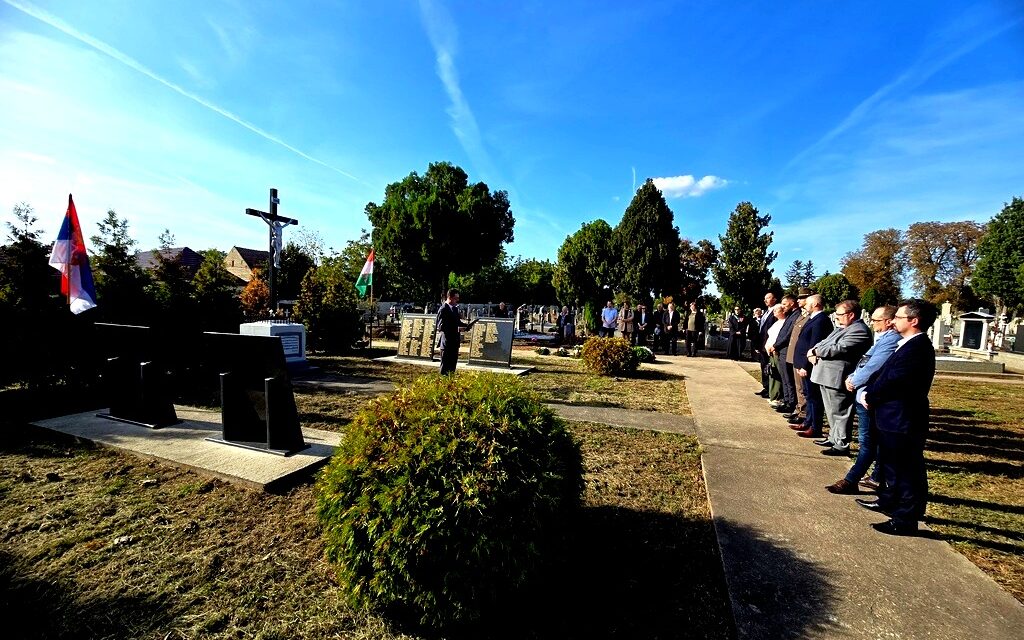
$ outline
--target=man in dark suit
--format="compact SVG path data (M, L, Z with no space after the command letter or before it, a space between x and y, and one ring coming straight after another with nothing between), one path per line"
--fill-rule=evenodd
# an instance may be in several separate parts
M737 305L729 316L727 321L729 329L729 339L727 351L727 355L730 359L737 360L742 360L745 346L749 320L743 312L742 307Z
M759 345L764 345L768 330L776 320L774 313L771 312L772 308L776 303L776 298L774 292L767 292L764 297L766 308L759 322ZM769 378L768 370L769 356L763 348L759 348L758 356L761 367L761 377L763 388L757 395L768 398Z
M457 307L460 297L459 291L451 288L447 293L447 299L438 312L436 322L436 331L439 338L438 343L441 355L440 375L449 375L455 372L461 339L459 333L467 329L470 325L462 321Z
M804 421L789 425L802 437L811 438L821 438L823 430L824 405L819 386L811 382L810 375L814 367L807 356L810 349L828 336L834 329L828 315L823 312L823 298L816 294L808 297L805 302L808 318L799 335L795 348L793 367L796 378L803 386L803 391L807 401L807 408Z
M674 303L669 303L662 320L662 324L665 342L664 343L666 355L671 349L671 355L677 355L677 343L679 334L680 314L676 309Z
M646 306L641 302L637 307L634 317L634 340L636 345L641 346L647 346L647 340L654 323L651 313L646 310Z
M929 426L929 392L935 372L935 352L925 333L935 320L937 313L934 305L920 298L901 302L894 318L894 327L901 337L896 350L859 394L858 401L873 413L879 438L879 458L882 464L884 487L880 487L878 501L857 500L864 507L890 516L890 520L872 525L878 531L892 535L914 535L926 509L928 489L924 452Z
M783 397L781 406L775 408L781 413L788 413L794 411L796 404L796 398L794 386L794 379L792 366L787 363L786 359L793 327L800 314L797 309L798 305L796 296L788 294L783 296L782 303L786 314L784 323L773 345L768 351L769 355L777 354L778 363L777 367L782 384Z

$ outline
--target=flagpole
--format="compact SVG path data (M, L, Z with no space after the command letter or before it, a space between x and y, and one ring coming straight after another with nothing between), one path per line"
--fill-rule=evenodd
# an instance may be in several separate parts
M374 281L373 275L371 272L370 287L370 303L371 319L369 333L368 347L372 352L372 337L373 325L376 318L376 311L374 306L373 279ZM373 249L371 246L371 254L374 254ZM375 265L371 265L371 269L374 269Z
M69 201L68 210L66 214L69 230L67 245L67 258L65 266L65 277L67 281L67 300L69 307L71 304L71 266L73 229L73 225L70 213L73 203L72 194L69 192Z

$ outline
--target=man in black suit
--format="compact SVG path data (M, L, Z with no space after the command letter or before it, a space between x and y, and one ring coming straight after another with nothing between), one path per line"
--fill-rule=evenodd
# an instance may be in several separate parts
M766 309L759 322L759 344L764 345L767 335L767 331L776 320L774 313L771 311L776 302L776 298L774 292L767 292L764 297ZM761 377L763 389L755 394L764 397L768 397L769 379L768 368L769 360L769 356L762 347L758 353L759 360L761 367Z
M786 360L793 327L800 315L796 296L789 294L783 296L782 302L786 317L783 325L773 345L769 350L769 355L778 354L778 363L777 367L782 383L783 396L782 405L775 409L781 413L791 413L796 405L796 398L794 384L793 368Z
M462 321L457 307L460 297L459 291L451 288L447 293L447 299L438 312L436 322L436 331L439 337L439 347L441 355L440 375L448 375L455 373L461 339L459 333L468 328L469 324Z
M815 293L806 299L805 306L808 313L808 318L799 335L795 348L793 366L796 380L803 385L803 392L808 401L804 422L791 424L791 428L798 431L799 436L809 438L822 438L824 407L820 387L811 381L810 376L813 366L807 356L811 348L829 335L834 327L828 315L823 312L823 298Z
M634 316L634 343L639 346L647 346L647 340L654 323L651 313L647 311L644 303L639 303Z
M662 324L664 336L664 344L666 355L671 349L671 355L676 355L680 320L680 314L676 309L674 303L669 303L662 320Z
M935 371L935 352L925 333L936 318L937 312L933 304L920 298L901 302L894 319L894 325L901 338L895 351L859 394L858 401L873 413L879 440L879 451L885 486L880 488L877 501L871 502L858 499L859 503L866 508L888 515L891 520L871 525L878 531L892 535L914 535L926 509L928 488L924 452L929 426L929 404L928 395Z

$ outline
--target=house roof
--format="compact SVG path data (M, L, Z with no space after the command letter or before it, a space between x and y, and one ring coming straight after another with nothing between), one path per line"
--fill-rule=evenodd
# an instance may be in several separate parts
M238 253L242 259L250 269L256 266L262 266L266 264L269 259L269 252L259 250L240 247L233 247Z
M149 270L155 269L159 264L157 256L161 256L165 260L180 262L190 273L195 273L203 261L203 256L188 247L175 247L173 248L161 249L139 252L136 256L137 264L143 268Z

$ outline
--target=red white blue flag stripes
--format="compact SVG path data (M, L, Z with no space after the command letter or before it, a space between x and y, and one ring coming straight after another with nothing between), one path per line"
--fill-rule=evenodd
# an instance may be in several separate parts
M62 273L61 292L67 297L71 312L77 314L97 306L95 289L83 236L71 194L69 194L69 202L67 211L48 263Z

